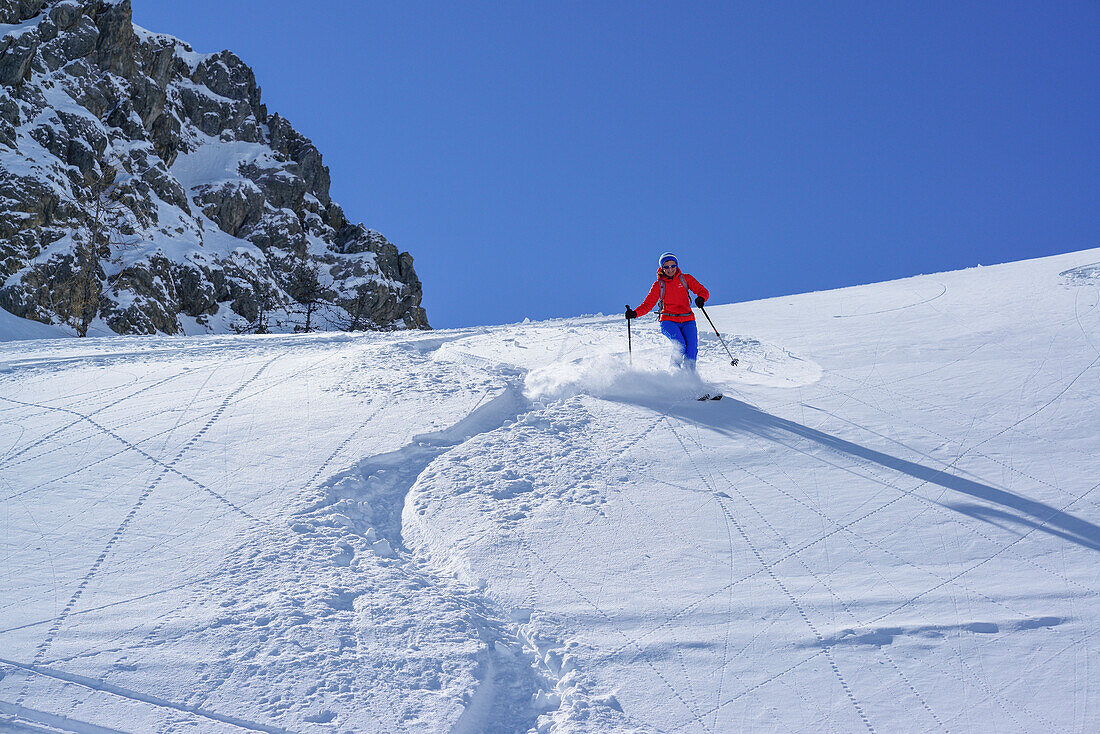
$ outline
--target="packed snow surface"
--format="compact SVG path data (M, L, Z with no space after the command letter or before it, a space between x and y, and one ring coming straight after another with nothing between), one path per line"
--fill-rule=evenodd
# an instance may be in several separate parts
M26 732L831 732L1100 732L1100 657L1092 641L1100 625L1100 249L1058 257L707 309L741 363L735 368L702 317L699 378L666 373L667 345L650 319L634 322L632 356L622 318L601 316L438 332L278 336L24 340L0 342L0 730ZM696 394L717 391L726 399L697 403Z

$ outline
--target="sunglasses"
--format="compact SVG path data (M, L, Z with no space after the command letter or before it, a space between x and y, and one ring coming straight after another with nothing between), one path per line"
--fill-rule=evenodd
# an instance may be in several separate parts
M671 263L662 264L661 267L663 269L673 269L677 268L677 263L673 262L669 262Z

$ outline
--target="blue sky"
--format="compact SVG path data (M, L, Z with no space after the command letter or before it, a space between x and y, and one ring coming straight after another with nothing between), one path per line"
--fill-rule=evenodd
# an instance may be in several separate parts
M1100 2L1074 2L447 2L332 0L317 5L289 0L132 0L136 24L183 39L201 53L230 48L255 70L269 112L280 112L317 145L332 173L332 195L351 219L378 230L415 258L430 322L438 328L619 311L641 301L654 277L657 254L670 248L721 304L1100 247Z

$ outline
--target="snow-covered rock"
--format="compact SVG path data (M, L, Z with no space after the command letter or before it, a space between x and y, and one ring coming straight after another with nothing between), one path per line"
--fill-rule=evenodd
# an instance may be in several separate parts
M376 232L349 221L329 194L329 173L317 148L280 115L267 113L253 71L229 50L202 55L180 40L134 26L129 0L0 0L0 271L0 306L13 314L80 333L171 334L213 332L429 328L412 259Z

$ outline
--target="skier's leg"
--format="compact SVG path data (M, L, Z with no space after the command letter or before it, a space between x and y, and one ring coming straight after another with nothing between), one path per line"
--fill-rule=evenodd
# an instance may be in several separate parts
M673 342L673 350L670 359L670 370L674 370L682 366L687 345L679 323L668 320L664 320L660 322L662 332L669 340Z
M693 320L682 323L682 335L685 341L684 366L691 370L695 370L698 351L697 323Z

